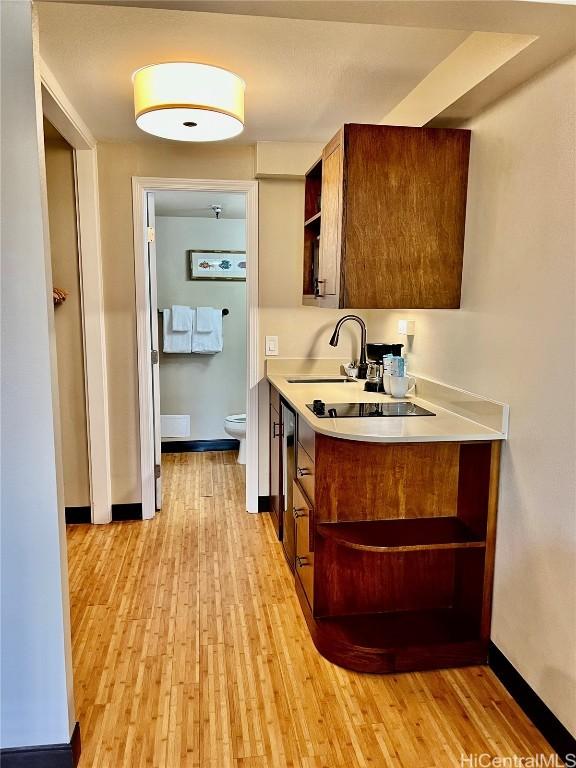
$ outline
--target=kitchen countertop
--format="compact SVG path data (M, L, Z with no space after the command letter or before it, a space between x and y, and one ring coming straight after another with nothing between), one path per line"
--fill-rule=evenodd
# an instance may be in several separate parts
M434 401L408 395L400 400L411 401L433 412L435 416L388 417L363 418L317 418L306 406L318 398L328 403L379 402L398 402L393 397L380 393L364 392L364 381L343 384L331 383L290 383L286 380L293 374L268 372L267 379L315 432L336 438L370 442L451 442L504 440L508 437L505 431L500 431L451 411Z

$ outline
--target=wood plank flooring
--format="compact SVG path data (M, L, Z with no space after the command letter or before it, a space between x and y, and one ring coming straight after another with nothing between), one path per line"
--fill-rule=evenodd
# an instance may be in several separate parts
M244 475L233 453L164 454L164 509L153 521L125 522L102 526L69 526L68 534L76 708L84 746L79 768L450 768L460 766L460 754L531 755L552 751L486 667L385 676L360 675L335 667L318 655L311 642L294 593L292 579L267 515L248 515L244 510Z

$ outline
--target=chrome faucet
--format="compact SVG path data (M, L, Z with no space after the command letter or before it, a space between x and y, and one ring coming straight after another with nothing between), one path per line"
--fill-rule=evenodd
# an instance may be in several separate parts
M341 327L346 321L351 320L358 322L361 328L361 346L360 359L358 367L358 379L366 379L368 368L366 354L367 332L366 326L363 320L358 316L350 314L343 317L336 324L335 329L329 342L331 346L336 347L339 340L339 335Z

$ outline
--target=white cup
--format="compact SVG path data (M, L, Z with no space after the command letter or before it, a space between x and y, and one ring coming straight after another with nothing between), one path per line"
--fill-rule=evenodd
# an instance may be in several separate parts
M390 393L392 397L401 398L414 388L416 384L416 379L411 376L398 376L390 375Z
M383 376L383 385L384 391L387 395L391 393L390 384L391 375L388 373L384 373Z

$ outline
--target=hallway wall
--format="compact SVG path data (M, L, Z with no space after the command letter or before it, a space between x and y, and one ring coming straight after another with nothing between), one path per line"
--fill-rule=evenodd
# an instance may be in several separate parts
M69 507L90 506L90 488L83 343L79 270L73 150L48 121L44 119L47 191L53 284L67 291L68 295L64 303L55 308L54 313L58 367L58 384L62 441L62 453L65 505Z
M112 488L112 503L131 503L141 501L140 476L136 326L131 176L195 178L252 179L254 163L254 147L235 144L217 145L183 145L177 142L159 141L139 144L122 144L102 143L98 145L104 296L106 318Z
M106 318L112 484L112 503L141 502L140 481L136 325L131 176L143 176L200 179L254 179L255 147L241 144L204 144L200 146L159 140L136 144L98 143L104 298ZM280 335L280 355L305 356L310 354L345 358L358 354L358 334L347 328L336 351L327 345L336 319L346 314L346 310L321 310L301 306L301 273L303 253L303 181L288 181L280 178L261 181L259 189L260 334L259 355L261 377L264 371L264 335L270 334ZM260 493L266 493L267 461L267 388L264 381L260 385Z
M181 440L198 440L231 439L222 426L227 415L246 412L246 282L189 280L188 249L244 250L246 240L246 221L241 219L222 219L174 216L156 216L156 237L158 304L160 308L173 305L227 307L231 313L223 318L223 351L214 355L182 354L160 354L160 389L162 414L190 414L191 434ZM162 319L158 330L162 333Z
M1 579L1 658L9 663L2 663L0 748L68 743L74 722L69 596L59 438L58 407L49 249L44 206L43 147L38 143L41 136L41 115L36 100L32 3L0 3L2 120L2 164L1 359L2 377L1 400ZM15 759L26 761L25 755Z
M419 373L510 404L510 435L503 447L496 560L492 639L565 726L576 736L576 584L576 420L574 386L576 371L576 316L575 309L576 261L576 156L576 57L572 57L549 69L471 121L472 138L464 264L462 304L460 311L396 311L383 314L384 335L395 341L397 319L416 319L416 334L409 352L409 365Z

